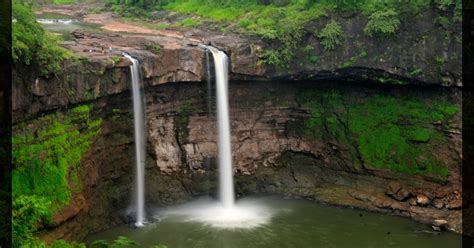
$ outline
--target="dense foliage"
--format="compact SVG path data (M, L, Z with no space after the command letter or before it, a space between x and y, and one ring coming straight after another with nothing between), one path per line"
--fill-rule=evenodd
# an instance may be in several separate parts
M70 201L73 192L81 189L79 178L79 163L82 157L89 148L93 137L100 132L101 120L91 120L89 116L90 108L85 105L73 109L65 114L58 113L42 117L34 121L35 126L40 126L38 130L32 130L26 126L20 125L16 127L12 140L13 146L13 162L14 168L12 173L13 197L13 227L14 247L21 247L41 243L33 235L40 223L47 224L56 211Z
M323 45L326 50L330 50L335 49L336 46L342 43L343 36L343 32L341 27L339 23L333 20L325 26L318 35L318 37L321 41L322 46Z
M398 17L398 13L392 9L387 9L381 10L376 11L369 16L369 20L364 30L369 36L387 36L394 35L400 25L400 21Z
M15 21L12 24L12 57L15 65L22 64L28 65L33 64L37 65L40 75L45 76L51 74L57 74L61 70L63 60L67 58L71 58L72 54L67 50L59 46L59 42L58 38L51 34L45 32L39 23L36 22L36 19L34 14L29 6L19 3L13 3L12 14Z
M359 1L300 0L152 0L107 0L113 11L128 17L135 16L150 17L149 10L164 9L199 16L195 18L188 18L177 25L188 27L196 27L203 23L198 17L216 21L224 26L230 23L237 25L240 32L257 35L267 40L271 44L262 55L264 63L288 66L292 60L306 31L305 27L312 21L314 21L335 11L358 11L365 15L368 20L367 25L364 30L367 35L381 38L389 36L396 35L403 15L407 14L416 15L422 14L425 8L432 7L439 9L441 14L445 15L446 11L454 12L453 21L460 21L461 11L461 0L425 0L405 1L393 0L381 1L377 0ZM343 34L336 24L332 23L317 35L326 51L335 49L337 44L342 41ZM220 29L226 31L225 27Z

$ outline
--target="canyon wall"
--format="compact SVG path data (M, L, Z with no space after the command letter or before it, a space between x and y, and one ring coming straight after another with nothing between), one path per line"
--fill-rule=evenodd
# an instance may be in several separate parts
M460 99L458 90L426 87L380 86L333 81L279 82L258 82L232 81L229 88L233 154L236 192L239 197L254 194L273 194L294 197L302 197L336 205L353 207L406 216L431 224L435 224L460 232L461 197L460 178ZM164 84L145 88L147 119L146 197L148 210L189 200L195 197L216 194L217 181L215 115L214 91L209 105L205 82L183 82L172 84ZM55 216L55 224L46 227L40 235L46 241L57 239L77 240L92 232L130 221L127 212L132 201L134 172L133 117L130 92L126 92L98 98L81 104L91 107L91 119L101 119L101 132L95 137L91 147L81 161L82 191L75 193L71 202ZM18 128L25 123L39 125L34 119L24 121ZM45 115L56 115L55 111ZM67 109L57 111L68 113Z

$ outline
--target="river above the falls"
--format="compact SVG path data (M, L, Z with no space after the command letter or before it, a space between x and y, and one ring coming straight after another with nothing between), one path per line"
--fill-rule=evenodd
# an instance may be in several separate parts
M249 228L227 228L210 224L198 218L190 218L190 212L200 213L204 200L166 209L158 209L154 212L160 220L142 228L134 228L127 226L120 226L86 237L86 243L95 240L103 240L112 241L119 236L125 236L137 242L141 248L160 244L173 248L205 248L226 248L249 247L261 248L292 247L405 247L430 248L461 247L461 236L450 232L433 232L429 226L415 222L407 218L369 212L361 210L335 207L304 200L293 200L270 197L263 198L250 198L238 200L237 205L241 203L245 206L259 206L259 210L264 210L264 221ZM194 211L188 211L194 207Z
M53 13L42 13L42 14L36 14L37 22L41 24L44 29L50 32L60 35L64 39L62 40L68 41L73 39L71 32L79 30L96 31L100 30L100 25L90 23L86 23L72 16L65 15Z

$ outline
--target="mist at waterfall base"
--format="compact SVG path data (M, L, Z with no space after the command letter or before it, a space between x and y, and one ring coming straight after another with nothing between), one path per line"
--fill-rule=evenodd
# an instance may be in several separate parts
M300 248L319 247L335 247L339 248L360 247L400 247L433 248L461 247L461 236L451 232L434 233L430 226L419 223L407 218L378 213L319 204L313 201L295 200L267 197L239 199L235 205L245 208L254 208L252 212L257 214L263 220L259 222L252 218L255 223L263 223L250 228L229 228L226 223L226 228L222 228L221 223L211 221L205 222L201 220L208 218L212 218L215 213L211 209L205 210L211 203L212 199L205 199L178 207L173 206L168 209L156 209L155 212L160 221L135 229L125 226L116 227L87 237L86 242L102 239L111 241L120 236L125 236L137 242L139 247L149 247L160 244L165 245L170 248L279 248L296 247ZM184 216L180 211L188 213Z
M133 106L134 122L135 157L136 163L135 162L136 170L135 181L136 185L135 192L135 208L134 208L136 215L135 226L143 226L145 222L145 194L144 183L145 177L144 173L145 161L145 150L144 127L144 99L140 87L140 79L139 62L129 55L124 53L123 56L130 60L133 63L130 67L132 87Z

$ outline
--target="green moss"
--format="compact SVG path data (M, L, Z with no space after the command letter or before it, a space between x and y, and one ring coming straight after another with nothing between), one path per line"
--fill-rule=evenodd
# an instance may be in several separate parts
M312 64L316 64L319 60L319 57L315 55L314 55L307 57L308 62Z
M427 128L413 127L409 127L405 129L405 132L403 136L407 138L407 139L411 141L422 142L428 142L430 139L432 135L433 130Z
M419 76L423 73L422 69L418 68L416 69L414 69L410 71L407 73L410 77L414 77Z
M201 106L192 101L185 101L179 108L177 112L177 117L176 122L178 130L179 138L181 140L186 140L189 134L188 124L190 116L194 113L200 112L204 112L204 111Z
M81 190L79 165L82 157L89 149L93 139L100 131L101 120L90 120L90 106L82 105L71 110L66 113L57 113L44 116L29 123L22 124L14 127L12 141L13 151L12 155L14 168L12 174L13 196L15 200L13 212L15 217L12 222L19 229L12 231L19 243L31 241L31 235L36 229L35 225L31 226L31 221L36 222L41 220L45 222L59 209L64 206L70 201L72 193ZM25 220L21 212L28 212L35 213L35 220ZM23 231L27 228L28 232Z
M357 60L366 58L367 56L367 52L365 50L361 50L358 55L353 56L348 60L339 66L341 68L345 68L352 67Z
M409 83L410 82L398 79L390 78L392 77L378 76L380 77L376 77L375 79L378 83L383 84L400 85L404 85Z
M437 56L436 59L436 61L439 66L443 66L445 62L445 59L443 57Z
M459 111L459 107L449 103L445 100L440 100L435 104L430 104L413 97L406 97L398 98L388 95L375 94L360 98L356 97L333 90L322 90L318 91L305 91L298 94L299 103L308 108L310 112L310 117L304 121L303 130L305 136L332 142L336 140L339 144L354 145L366 167L385 169L408 174L427 174L444 178L449 174L440 158L434 153L435 145L445 141L445 137L432 123L436 121L447 122ZM431 144L431 139L436 141Z

